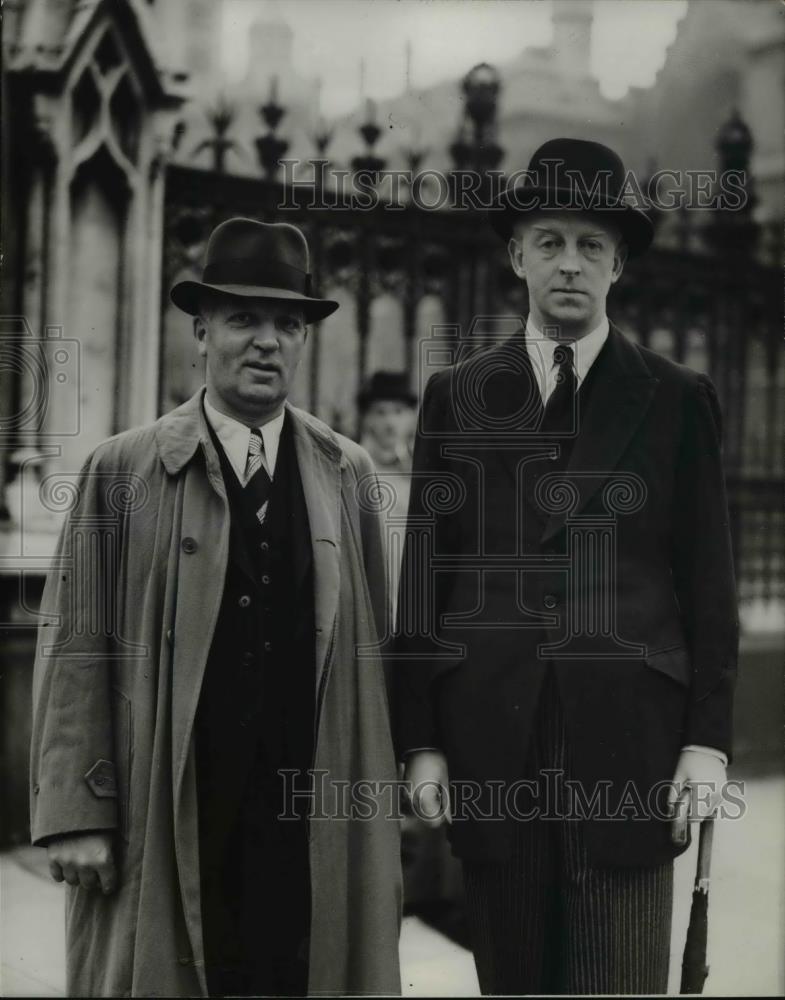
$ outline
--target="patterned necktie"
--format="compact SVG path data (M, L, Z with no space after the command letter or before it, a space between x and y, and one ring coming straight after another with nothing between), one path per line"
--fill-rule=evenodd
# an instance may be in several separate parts
M577 378L574 367L574 352L572 346L562 344L555 348L553 358L558 370L556 377L557 385L548 398L545 405L541 431L570 431L573 425L574 399L577 389Z
M253 428L250 433L248 453L245 474L245 490L250 493L254 500L256 509L256 515L260 524L264 524L268 508L271 480L264 463L264 444L260 430Z

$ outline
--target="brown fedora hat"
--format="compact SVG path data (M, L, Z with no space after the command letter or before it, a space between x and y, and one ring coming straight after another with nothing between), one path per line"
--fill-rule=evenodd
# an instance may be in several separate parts
M233 218L222 223L213 230L208 242L201 281L185 280L174 285L169 293L173 303L189 315L198 315L200 308L200 294L206 289L235 296L297 301L301 305L308 323L323 319L340 307L338 302L312 296L306 239L298 228L288 223L265 223L246 218Z
M608 147L596 142L566 138L558 138L547 142L536 150L523 177L507 189L488 213L488 222L506 242L513 234L516 217L530 211L587 211L603 218L618 228L627 244L630 255L639 255L647 249L654 235L654 227L648 215L640 208L630 204L623 198L627 175L621 158Z

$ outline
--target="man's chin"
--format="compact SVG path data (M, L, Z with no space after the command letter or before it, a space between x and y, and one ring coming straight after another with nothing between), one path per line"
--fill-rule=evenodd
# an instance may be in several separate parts
M545 324L557 326L561 325L572 326L580 325L590 321L592 317L592 312L587 303L580 302L573 304L565 304L554 307L552 306L544 316Z
M244 408L251 410L258 410L263 411L271 409L281 404L285 398L278 387L256 385L246 388L238 394Z

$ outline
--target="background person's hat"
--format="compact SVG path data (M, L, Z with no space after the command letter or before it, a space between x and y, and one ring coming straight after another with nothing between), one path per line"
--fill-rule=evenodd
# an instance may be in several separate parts
M198 315L200 308L200 296L205 289L237 296L296 301L303 308L306 322L310 323L324 318L339 308L339 302L312 297L307 244L302 231L287 223L265 223L245 218L233 218L218 225L209 238L201 281L185 280L174 285L170 292L171 299L179 308L192 315Z
M379 401L399 401L411 406L415 406L417 402L417 395L410 389L408 376L404 373L385 371L377 371L372 376L358 396L358 406L360 411L364 413L372 403Z
M654 234L653 224L644 211L623 201L626 173L622 160L613 150L597 142L565 138L547 141L533 154L526 175L502 194L488 214L488 222L505 241L513 237L515 220L526 212L575 210L588 211L604 218L620 230L631 255L641 254L649 247Z

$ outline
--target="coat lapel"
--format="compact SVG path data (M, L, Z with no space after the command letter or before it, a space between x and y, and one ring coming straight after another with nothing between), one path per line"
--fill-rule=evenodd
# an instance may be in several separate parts
M312 543L310 530L303 530L304 526L310 529L308 514L303 495L302 478L296 453L293 426L293 416L289 412L284 427L284 440L286 460L285 471L288 481L287 485L289 508L289 514L293 522L291 537L294 587L297 593L304 586L312 560Z
M292 422L295 449L309 521L314 572L314 604L316 633L315 656L317 688L325 667L338 609L340 586L340 546L341 470L343 456L337 441L307 414L287 403L287 410Z
M175 834L179 839L183 782L192 749L191 736L207 658L221 602L230 546L230 520L228 502L219 457L212 443L202 405L203 387L188 401L159 420L155 431L159 453L169 476L182 476L168 571L176 577L175 615L173 625L172 702L172 762L175 797ZM191 461L201 445L205 465Z
M544 543L563 527L568 516L573 517L583 509L594 494L609 478L647 411L659 381L652 376L639 351L615 327L611 327L607 341L594 363L591 375L595 379L565 475L578 492L578 501L574 509L552 514L548 519L542 537Z

